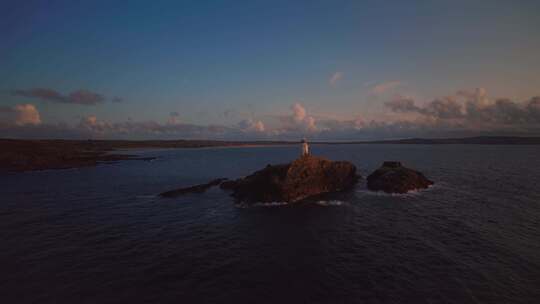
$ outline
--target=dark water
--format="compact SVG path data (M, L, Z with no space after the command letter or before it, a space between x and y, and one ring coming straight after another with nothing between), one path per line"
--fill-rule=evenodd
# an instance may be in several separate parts
M312 147L315 154L354 162L364 177L385 160L397 160L422 171L437 184L424 192L395 196L368 193L363 182L353 191L335 199L290 206L237 208L227 194L216 188L204 194L172 199L157 199L156 193L221 177L240 177L268 164L293 160L299 148L286 147L145 151L144 155L160 157L154 162L129 161L90 168L0 175L0 303L124 303L128 302L181 303L509 303L540 303L540 146L471 146L346 145Z

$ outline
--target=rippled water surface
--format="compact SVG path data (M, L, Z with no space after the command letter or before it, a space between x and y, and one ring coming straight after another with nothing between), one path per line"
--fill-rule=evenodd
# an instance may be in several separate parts
M540 146L416 145L341 145L312 147L314 154L355 163L364 178L385 160L400 160L406 165L423 171L436 185L425 191L403 195L387 195L368 192L363 180L354 191L326 200L295 205L237 208L228 194L215 187L206 193L171 199L157 198L157 193L175 188L204 182L217 177L240 177L271 163L288 162L298 154L298 147L276 147L141 151L142 155L159 157L153 162L128 161L90 168L10 174L0 173L0 303L115 303L138 302L175 303L319 303L540 303Z

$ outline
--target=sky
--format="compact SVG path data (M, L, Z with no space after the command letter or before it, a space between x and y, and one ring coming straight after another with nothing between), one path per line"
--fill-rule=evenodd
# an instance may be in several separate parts
M323 140L354 140L491 135L540 136L540 54L540 1L520 1L479 0L471 1L278 1L82 1L7 1L0 3L0 137L19 138L192 139L297 139L301 137Z

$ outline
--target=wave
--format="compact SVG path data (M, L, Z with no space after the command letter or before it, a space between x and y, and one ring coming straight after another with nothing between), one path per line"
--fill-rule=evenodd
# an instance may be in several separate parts
M320 200L314 203L318 204L316 205L325 206L340 206L346 203L344 201L336 200Z
M408 197L421 195L426 192L434 189L435 188L442 188L440 187L442 186L433 184L434 185L429 185L428 188L422 189L414 189L409 191L405 193L388 193L381 191L372 191L366 188L358 189L355 192L364 195L378 196L395 197Z
M238 208L242 208L261 207L277 207L287 205L290 203L286 202L259 202L251 204L243 203L245 202L241 202L234 205Z

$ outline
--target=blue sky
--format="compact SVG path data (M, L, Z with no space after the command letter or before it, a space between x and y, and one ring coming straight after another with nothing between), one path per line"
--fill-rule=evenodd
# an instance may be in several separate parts
M71 1L4 1L0 13L0 102L1 136L77 136L129 137L134 123L157 124L169 131L134 132L133 137L227 137L278 138L306 134L313 137L343 138L394 137L413 135L390 131L378 132L381 124L413 124L417 127L429 125L435 136L445 136L444 130L466 134L487 133L538 134L537 103L532 98L540 94L540 1L477 1L114 1L88 1L82 4ZM462 114L448 119L430 110L435 100L450 96L462 107ZM497 98L509 98L522 111L513 123L502 123L507 108L496 105ZM483 114L493 124L478 126L466 104L481 101ZM82 103L66 96L79 91L97 94L99 102ZM183 133L184 127L203 126L222 126L221 132ZM387 104L410 98L421 111L392 107ZM65 97L51 98L34 89L47 89ZM457 93L464 90L482 93L478 96ZM47 133L52 128L60 133Z

